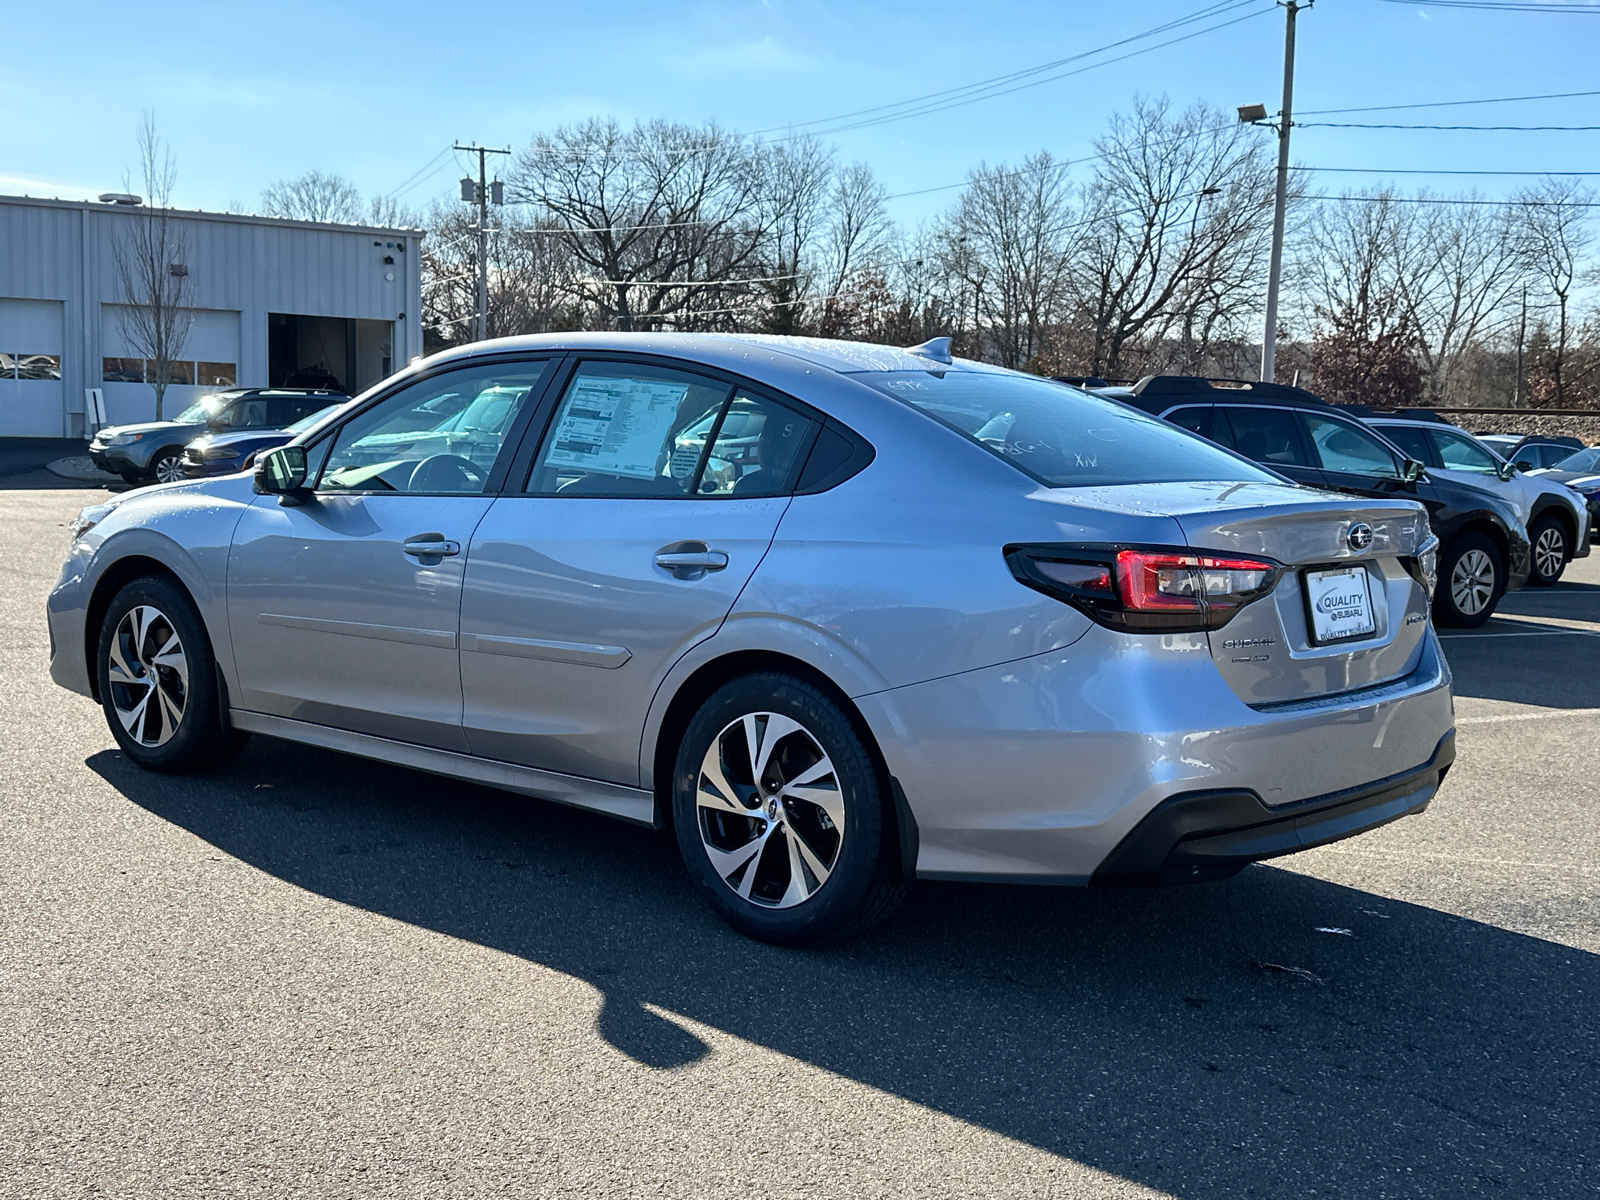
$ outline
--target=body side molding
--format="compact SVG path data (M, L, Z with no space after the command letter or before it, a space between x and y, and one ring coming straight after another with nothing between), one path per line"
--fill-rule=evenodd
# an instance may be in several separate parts
M233 728L326 748L431 773L471 781L611 816L653 829L658 821L653 793L632 787L511 764L252 711L233 709L229 715Z

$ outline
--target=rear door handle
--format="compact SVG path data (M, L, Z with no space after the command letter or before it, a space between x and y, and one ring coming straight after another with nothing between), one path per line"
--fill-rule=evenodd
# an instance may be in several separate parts
M696 580L704 577L708 572L721 570L727 567L730 558L725 552L710 549L702 542L678 542L662 548L655 554L655 564L683 580Z
M423 533L407 539L402 544L403 553L425 560L431 559L436 561L459 554L461 547L458 541L446 539L440 533Z

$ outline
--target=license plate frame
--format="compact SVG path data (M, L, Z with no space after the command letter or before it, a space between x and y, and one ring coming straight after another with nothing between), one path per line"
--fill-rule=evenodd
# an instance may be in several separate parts
M1361 641L1377 636L1377 623L1372 598L1372 574L1365 565L1347 563L1307 568L1300 572L1301 589L1304 601L1308 638L1312 646L1323 647ZM1364 624L1358 621L1353 628L1339 629L1340 618L1317 605L1340 586L1340 579L1349 581L1347 585L1359 588Z

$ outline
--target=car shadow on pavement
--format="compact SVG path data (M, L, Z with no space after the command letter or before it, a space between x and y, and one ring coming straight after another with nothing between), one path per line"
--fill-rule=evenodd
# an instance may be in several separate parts
M685 1069L712 1051L677 1015L1012 1138L1178 1196L1593 1194L1600 1145L1600 956L1263 865L1224 883L1146 892L921 883L894 918L860 938L803 953L748 942L717 921L691 887L669 839L585 813L258 736L230 765L204 777L174 778L145 773L111 750L87 764L134 803L257 869L320 896L498 950L583 980L604 994L595 1033L639 1062L661 1070Z

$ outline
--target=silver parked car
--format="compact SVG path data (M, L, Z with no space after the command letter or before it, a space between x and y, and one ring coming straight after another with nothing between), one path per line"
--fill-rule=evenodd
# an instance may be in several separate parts
M1531 550L1529 582L1540 587L1557 583L1571 559L1588 555L1591 530L1589 511L1583 496L1558 482L1518 471L1499 452L1464 430L1438 418L1403 417L1377 414L1365 417L1365 423L1379 431L1412 458L1444 478L1489 490L1507 502L1525 527Z
M957 359L943 339L909 350L819 340L713 335L588 335L525 337L464 348L422 362L258 462L257 473L159 487L84 510L49 608L55 681L98 700L124 753L151 770L184 771L217 761L251 732L310 743L584 807L674 832L688 868L712 906L742 932L794 945L856 929L889 911L913 877L1074 884L1151 884L1227 877L1248 863L1346 837L1425 808L1454 758L1450 678L1428 615L1438 547L1418 502L1338 496L1291 484L1229 451L1126 405L1041 379Z

